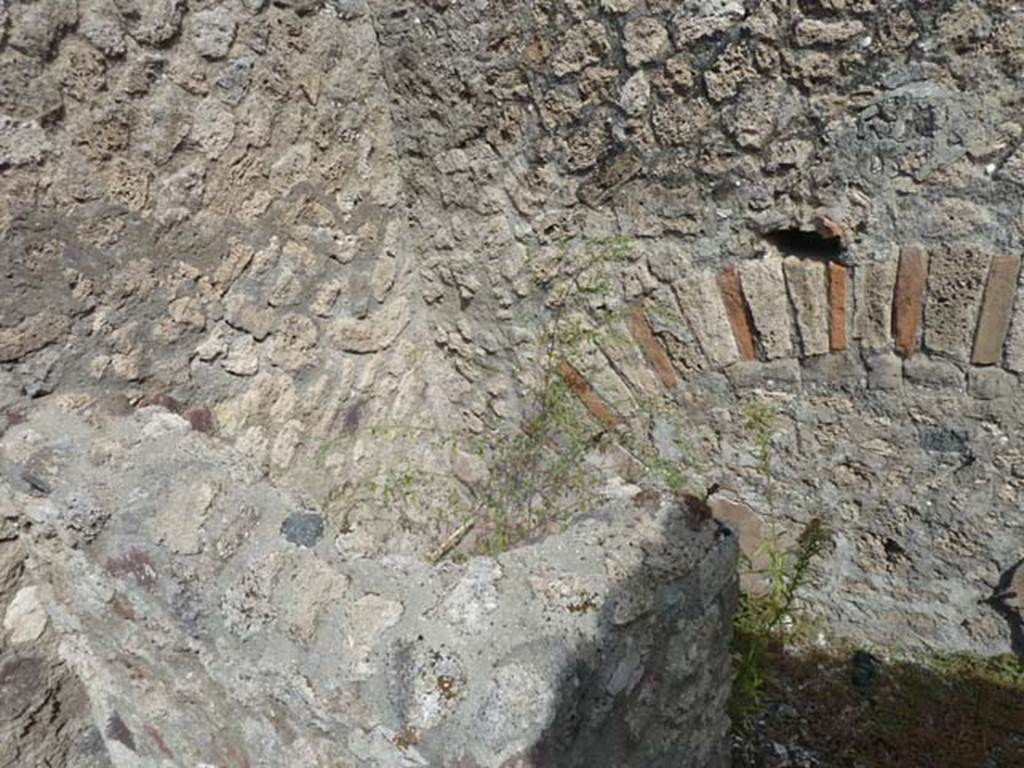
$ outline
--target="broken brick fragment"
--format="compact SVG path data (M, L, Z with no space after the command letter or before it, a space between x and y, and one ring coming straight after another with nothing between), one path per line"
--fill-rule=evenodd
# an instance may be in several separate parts
M847 345L846 332L847 297L848 280L847 271L843 265L836 262L828 262L828 288L830 309L829 328L829 348L831 352L837 352L845 350Z
M609 407L604 402L583 376L571 363L564 359L559 362L559 372L562 378L581 402L594 417L603 424L606 429L612 429L617 425L617 420Z
M972 357L972 363L976 365L994 365L1001 361L1006 337L1009 330L1014 297L1021 265L1021 256L994 256L991 263L983 296L981 312L977 326Z

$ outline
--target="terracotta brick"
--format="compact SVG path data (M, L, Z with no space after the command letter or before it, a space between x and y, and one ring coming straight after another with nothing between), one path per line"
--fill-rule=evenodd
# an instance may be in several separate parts
M559 365L559 372L565 382L591 414L608 429L613 429L618 421L609 408L576 368L570 363L563 359Z
M924 303L924 292L927 281L928 269L928 255L923 246L915 243L902 248L900 257L893 303L893 331L896 352L908 358L914 351Z
M751 361L757 358L752 319L743 294L739 272L732 266L727 266L718 276L718 284L741 359Z
M627 319L630 332L636 342L643 350L648 360L657 373L663 385L669 389L674 389L678 383L678 378L665 349L655 336L650 324L643 312L642 307L636 305L631 308L628 314Z
M847 345L846 330L847 300L848 275L847 270L843 265L833 262L828 263L828 288L830 308L829 331L829 346L831 353L845 350Z
M1014 296L1021 264L1021 256L995 256L991 263L983 296L981 312L977 327L972 358L972 363L976 365L989 365L1001 363L1004 344L1009 328Z

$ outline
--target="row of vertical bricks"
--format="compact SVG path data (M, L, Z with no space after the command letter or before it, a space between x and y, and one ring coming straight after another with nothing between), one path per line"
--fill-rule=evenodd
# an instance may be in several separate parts
M718 274L718 285L740 359L750 361L759 359L758 340L761 356L768 360L793 357L789 305L795 310L802 357L844 351L847 346L847 320L849 269L841 264L813 259L773 257L741 263L740 267L727 266Z
M707 359L715 367L726 367L737 361L774 360L794 356L790 307L795 312L799 343L803 358L847 349L849 324L853 336L867 352L893 349L907 359L922 347L965 363L984 366L1001 364L1011 321L1022 257L997 255L987 261L973 253L939 248L930 253L919 243L902 246L898 259L867 263L851 269L838 262L794 257L770 257L727 266L719 272L703 271L678 281L674 286L679 305ZM671 391L678 383L677 373L639 304L627 313L626 326L663 386ZM615 428L617 417L580 371L563 360L560 374L584 405L608 429ZM1024 336L1021 332L1017 350L1011 341L1006 367L1024 372ZM1024 302L1020 302L1017 324L1024 327Z
M918 349L922 338L926 348L975 365L996 365L1002 362L1004 346L1010 326L1014 298L1021 265L1021 256L996 255L988 263L972 254L940 249L930 255L921 245L914 244L902 247L894 289L892 324L895 350L902 356L909 357Z
M999 365L1009 329L1022 257L997 255L987 263L974 254L938 249L930 256L922 245L913 244L902 247L898 260L856 267L856 313L853 319L853 335L869 350L892 348L903 357L910 357L923 345L927 350L977 365ZM738 268L729 265L718 274L718 287L740 360L758 360L758 338L761 346L760 356L770 360L792 355L787 297L795 312L803 357L846 350L850 299L850 270L838 262L788 257L745 262Z

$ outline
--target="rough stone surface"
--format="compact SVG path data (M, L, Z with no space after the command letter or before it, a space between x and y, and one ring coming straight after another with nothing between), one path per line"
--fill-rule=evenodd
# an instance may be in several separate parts
M983 368L981 369L972 369L969 378L969 390L976 397L986 400L1011 397L1018 385L1017 377L1010 372L997 368Z
M812 260L790 257L785 260L784 268L787 287L794 307L803 356L826 354L829 350L829 320L828 297L825 264Z
M938 249L932 256L928 281L928 295L925 324L925 344L930 350L946 354L958 360L966 361L970 355L978 313L988 267L987 261L947 249Z
M662 59L669 51L670 42L667 29L658 19L651 17L640 17L626 23L624 33L624 47L627 62L630 66L635 67Z
M923 356L916 356L904 363L904 375L907 381L914 384L939 389L962 389L965 377L963 371L954 364L943 359L934 359Z
M724 366L738 359L739 355L728 316L713 273L705 272L678 282L673 286L675 294L683 314L691 325L705 355L715 366Z
M829 352L839 352L845 350L847 345L848 301L848 269L842 265L834 262L829 262L827 266L828 271L829 331Z
M793 352L789 311L781 258L766 259L742 262L740 266L740 274L760 343L767 359L772 360L791 356Z
M887 390L896 389L901 385L903 364L901 359L896 355L890 352L875 354L867 360L869 387L873 389Z
M855 300L854 335L865 349L872 350L888 349L892 344L893 317L892 313L897 272L897 259L882 262L865 264L856 268L854 272Z
M352 567L421 554L453 531L448 499L491 473L468 470L456 455L515 441L537 411L536 394L562 357L577 361L582 388L615 409L615 430L570 400L568 410L607 452L587 454L595 491L621 493L641 474L621 441L684 466L697 491L721 479L768 525L786 535L822 514L837 532L802 596L830 632L858 643L995 652L1008 651L1012 628L983 600L1021 553L1021 386L1001 375L954 372L949 361L905 384L891 349L894 249L908 243L955 252L966 275L996 254L1021 254L1024 182L1019 79L1024 53L1013 3L760 2L422 3L322 1L34 0L0 8L0 433L17 434L34 398L99 394L122 414L158 391L214 424L213 437L173 412L145 422L146 435L224 441L261 472L304 494L287 512L318 509L325 514L325 537L310 549L288 543L276 520L252 534L247 506L236 509L224 552L255 540L302 558L332 544ZM179 758L171 731L134 720L134 700L90 704L81 681L59 660L51 623L11 678L30 695L28 712L0 717L0 744L21 733L17 765L97 765L106 751L130 766L152 757L185 764L260 765L259 735L244 709L232 709L227 742ZM757 292L745 269L778 256L837 261L853 270L855 316L848 353L803 358L781 272L766 275ZM283 627L301 641L317 637L321 609L345 583L322 561L294 580L309 587L275 603L276 617L245 604L288 571L281 559L247 564L248 579L212 611L243 633ZM762 364L704 352L707 311L681 310L672 286L738 264ZM298 735L287 757L266 764L398 764L421 760L424 740L395 757L405 724L430 722L443 707L423 676L407 719L368 724L323 748L352 750L349 760L320 759L318 736ZM354 594L328 616L333 647L352 652L352 677L375 679L372 641L407 621L400 594ZM639 366L647 355L603 342L638 302L684 385L652 396ZM198 513L132 533L185 561L204 562L220 515ZM72 560L129 506L80 499L69 515L73 540L59 556ZM742 414L751 403L775 412L771 492L767 492ZM297 673L271 686L289 697L273 715L278 734L311 720L297 700L324 675ZM478 626L496 587L489 567L475 571L458 595L481 595L461 612L445 602L448 620ZM34 500L58 486L42 457L12 482ZM494 677L494 699L546 676L517 663ZM1024 320L1012 322L1005 366L1024 369ZM550 354L551 326L580 328L584 337ZM186 618L202 596L184 588L166 603ZM144 561L114 554L114 570L148 579ZM121 616L140 608L118 597L109 606ZM455 677L460 664L444 655L440 675ZM685 453L668 438L679 423L688 447ZM541 718L539 707L515 709L525 723ZM628 686L635 665L626 662L615 684ZM226 681L218 692L255 685L247 679Z
M436 568L410 555L349 561L324 534L322 517L303 510L293 494L270 483L231 448L192 433L150 428L165 414L154 407L113 418L82 401L74 411L50 401L4 436L0 449L17 461L34 461L20 446L51 456L51 484L45 498L0 481L0 519L22 531L16 541L32 559L23 573L35 583L0 597L10 644L0 643L0 668L5 669L1 727L33 703L44 665L65 664L98 708L55 710L58 724L78 727L76 717L95 723L94 765L124 765L173 760L210 765L228 753L244 764L360 765L387 768L408 763L445 766L461 760L496 768L521 755L542 755L544 763L580 767L606 758L618 765L678 765L723 765L730 617L736 597L736 538L712 521L694 531L684 510L667 497L653 508L635 504L625 495L564 534L499 556ZM183 552L146 535L146 530L174 528L183 511L164 500L198 486L218 487L199 532L200 548ZM73 521L82 503L110 505L116 511L73 558L62 547L80 537ZM50 760L66 748L59 728L50 727ZM18 750L46 764L23 734L14 741ZM614 735L624 719L637 725L636 740ZM136 690L140 674L149 682L144 696ZM37 643L50 634L47 659Z
M7 607L3 622L3 628L8 633L8 640L13 645L30 643L38 640L45 630L48 619L46 610L40 599L38 586L27 586L19 590Z
M362 319L338 319L328 330L328 336L335 345L344 351L360 353L377 352L390 346L409 322L409 310L407 301L403 298L398 298L381 310L379 316Z
M324 529L324 524L322 515L315 513L294 513L285 519L281 527L281 532L288 541L294 544L305 547L313 547L323 535Z
M801 369L798 361L794 359L786 359L764 362L753 362L741 361L729 367L726 372L735 387L748 389L762 387L770 389L780 386L784 387L797 384L801 381Z

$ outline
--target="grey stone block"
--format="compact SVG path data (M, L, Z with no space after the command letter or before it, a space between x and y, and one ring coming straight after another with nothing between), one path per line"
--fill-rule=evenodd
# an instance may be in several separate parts
M868 384L870 389L887 390L896 389L901 386L903 378L903 360L893 352L884 352L868 358L867 362L868 374Z
M863 385L865 381L865 369L858 355L849 351L820 355L804 360L802 364L802 380L805 385Z
M923 355L918 355L904 362L904 377L910 383L926 387L962 391L964 387L965 378L964 373L958 366L951 362L945 360L930 358Z
M972 368L969 377L969 390L972 395L980 399L987 400L997 399L1012 396L1018 385L1018 378L1014 374L999 368L985 367L983 368Z
M751 361L740 361L725 369L725 373L734 387L738 388L779 387L789 390L800 387L801 381L801 371L799 362L796 358L763 362Z

